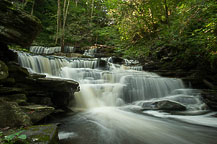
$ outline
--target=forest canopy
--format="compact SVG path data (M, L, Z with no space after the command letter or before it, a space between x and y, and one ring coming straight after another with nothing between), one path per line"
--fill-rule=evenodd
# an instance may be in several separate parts
M43 26L43 30L34 42L35 45L43 45L47 46L62 45L62 44L77 47L79 48L96 44L101 44L116 47L116 52L121 54L122 56L141 60L148 59L166 61L169 56L171 61L178 65L182 65L195 66L195 61L197 61L197 66L200 66L208 64L214 69L217 59L217 0L132 0L55 0L11 0L20 8L37 17L41 20Z

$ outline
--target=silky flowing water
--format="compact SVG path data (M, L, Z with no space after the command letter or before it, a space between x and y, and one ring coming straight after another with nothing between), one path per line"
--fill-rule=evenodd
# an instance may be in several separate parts
M100 67L98 59L73 59L51 56L42 56L32 55L25 53L18 53L19 57L19 61L22 66L28 68L30 72L43 73L50 77L56 77L64 79L71 79L79 82L80 86L80 92L75 93L76 106L70 108L76 111L80 111L75 115L70 115L58 120L61 124L59 132L59 136L61 143L72 144L216 144L217 140L217 120L209 115L213 113L202 115L191 116L181 115L173 115L164 112L150 110L142 112L144 103L160 100L170 100L183 104L187 109L186 113L195 113L209 111L201 99L199 91L194 89L186 88L181 79L162 77L154 73L142 71L135 71L142 69L137 66L118 65L110 63L108 59L104 59L109 63L105 67Z

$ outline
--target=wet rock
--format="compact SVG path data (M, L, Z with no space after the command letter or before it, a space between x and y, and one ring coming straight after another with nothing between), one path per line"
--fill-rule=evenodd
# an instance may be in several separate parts
M41 87L45 86L48 89L59 92L74 92L78 90L79 89L77 89L79 85L78 82L72 81L74 80L69 80L54 78L39 78L38 80L37 78L37 83L39 83Z
M124 64L125 63L124 59L121 59L123 58L113 56L112 58L111 56L110 62L117 64Z
M202 90L201 94L203 98L205 103L207 104L210 109L217 111L217 90L212 90L206 89L208 90Z
M168 100L161 100L163 101L158 101L153 103L156 109L161 110L178 111L182 111L186 110L186 107L180 103L174 101Z
M8 77L8 67L7 66L4 62L0 60L0 82Z
M102 69L106 69L107 67L107 61L103 60L100 58L98 59L97 60L97 64L98 68Z
M148 101L143 103L142 106L143 110L159 110L174 111L183 111L187 109L183 104L170 100L160 100L158 101Z
M0 126L1 128L9 126L10 127L14 127L27 126L31 125L31 121L29 116L24 113L17 104L18 103L12 102L8 102L1 99L0 100Z
M35 74L30 74L30 76L32 79L45 78L46 76L47 75L39 74L33 73Z
M55 109L53 107L38 105L31 105L27 106L21 106L22 110L28 115L33 123L36 123L43 119L49 115L54 112Z
M39 19L36 18L36 17L29 15L22 11L17 9L9 2L5 0L1 0L0 7L0 15L1 19L0 24L0 42L4 43L5 44L16 44L22 46L29 46L32 42L40 30L41 29L41 25Z

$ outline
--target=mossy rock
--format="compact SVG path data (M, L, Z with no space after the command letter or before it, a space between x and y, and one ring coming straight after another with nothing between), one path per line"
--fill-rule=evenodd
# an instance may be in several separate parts
M8 1L4 0L1 0L0 7L0 15L1 19L0 24L0 42L7 44L15 44L26 47L30 45L40 30L41 28L41 24L39 19L24 12L20 10L16 9L16 8L13 4Z
M47 106L39 105L30 105L28 106L21 106L22 110L30 117L32 122L35 123L36 123L43 119L49 115L54 112L55 108Z
M10 102L4 101L1 97L0 100L0 128L3 128L8 126L10 127L14 127L27 126L31 125L31 121L28 115L25 114L18 105L18 104L14 102Z
M8 67L7 66L4 62L0 60L0 82L8 77Z
M59 140L58 135L58 130L56 125L54 124L51 124L47 125L40 125L32 126L21 129L14 129L9 131L3 134L6 136L14 135L14 137L11 143L16 144L58 144ZM18 136L22 136L22 140L21 138L18 138ZM1 139L0 142L1 144Z
M56 125L55 124L52 124L48 125L39 125L35 126L27 127L25 130L22 134L26 135L27 137L27 141L32 144L58 144L59 139L58 138L58 130Z

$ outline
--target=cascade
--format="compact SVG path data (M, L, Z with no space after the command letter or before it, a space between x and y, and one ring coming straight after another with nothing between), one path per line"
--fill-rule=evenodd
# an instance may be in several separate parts
M135 66L131 67L129 63L139 63L136 61L125 60L126 64L125 66L111 63L109 57L102 60L107 61L107 65L103 68L99 67L99 61L95 58L88 59L74 58L68 58L53 56L47 56L33 55L26 53L18 52L19 62L22 66L27 68L33 72L42 73L46 74L50 76L59 76L57 77L72 79L77 81L80 83L81 91L76 96L78 107L85 108L104 106L118 106L126 104L131 103L142 106L143 101L147 100L163 98L169 99L181 103L185 105L192 104L196 107L200 107L202 103L198 96L191 96L194 95L198 95L199 92L191 89L186 89L181 79L172 78L168 78L162 77L154 73L149 72L141 71L141 69L136 70ZM186 103L190 101L193 103Z
M30 52L36 54L53 54L59 52L61 52L61 47L50 47L36 46L31 46L30 48ZM75 48L74 47L66 46L64 48L64 52L70 53L75 52Z
M171 100L186 106L188 111L202 110L204 105L200 97L200 91L187 88L186 89L181 79L173 78L168 78L162 77L154 73L142 71L141 67L131 67L131 63L138 63L134 61L125 60L125 65L120 65L111 63L108 58L102 59L107 62L103 68L99 64L99 60L95 58L88 59L68 58L53 56L45 56L33 55L21 52L18 52L20 66L27 67L30 72L43 73L50 77L55 76L55 77L71 79L78 81L80 86L80 92L76 93L75 97L77 105L75 110L83 110L79 114L65 118L58 122L66 123L59 130L59 138L68 144L72 143L83 144L156 144L205 144L203 143L216 144L215 138L217 133L216 129L210 129L206 127L202 127L189 124L178 121L167 119L159 119L159 113L167 118L175 118L190 122L192 121L200 125L217 126L214 119L203 117L188 117L174 116L167 114L150 111L142 112L140 111L144 104L148 102L163 100ZM132 112L136 109L137 113ZM157 117L149 116L151 114ZM199 122L197 118L201 119Z

